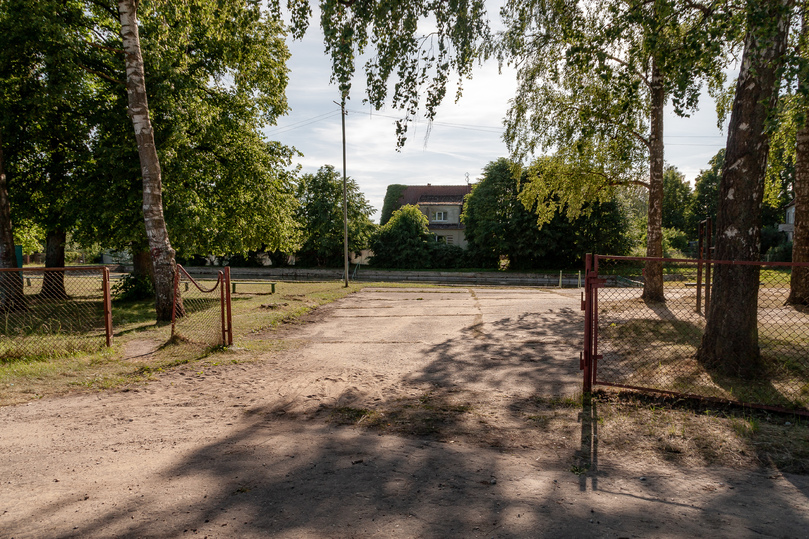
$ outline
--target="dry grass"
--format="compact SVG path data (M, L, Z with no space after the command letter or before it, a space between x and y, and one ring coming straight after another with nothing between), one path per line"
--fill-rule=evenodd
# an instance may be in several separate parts
M492 401L485 396L454 389L445 391L431 390L419 396L357 407L345 406L320 411L331 422L387 433L431 439L447 443L462 441L475 445L515 451L532 450L551 452L569 460L571 472L578 475L596 472L595 453L603 460L633 460L695 468L717 466L751 468L763 466L776 468L783 472L809 474L809 419L800 417L727 407L707 406L699 402L650 397L637 394L597 392L589 404L579 395L564 397L535 397L507 402Z
M40 398L84 390L97 390L120 387L145 381L155 374L179 365L191 362L213 363L233 361L222 348L207 348L182 342L170 342L170 325L155 325L154 310L151 300L113 305L114 346L90 353L80 351L70 355L41 354L36 356L0 360L0 405L16 404ZM290 345L271 340L263 340L256 338L262 331L293 321L317 307L357 291L370 284L353 284L346 290L341 282L287 283L277 283L276 295L266 295L267 288L255 284L255 290L243 284L233 296L234 346L259 352L274 351ZM144 353L132 352L133 347L146 349ZM238 361L244 361L242 353Z

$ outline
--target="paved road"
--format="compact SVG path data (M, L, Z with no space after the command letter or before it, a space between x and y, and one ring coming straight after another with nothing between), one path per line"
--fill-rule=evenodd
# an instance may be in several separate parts
M410 383L426 383L438 386L460 386L473 391L496 391L517 394L571 395L582 389L578 358L581 346L582 322L578 297L570 290L566 294L532 289L450 288L399 289L368 289L334 305L328 318L305 329L301 337L310 343L304 354L315 357L321 356L347 367L364 367L371 371L376 370Z
M579 390L578 353L582 319L576 292L475 288L419 289L368 289L317 311L310 323L261 336L266 339L284 338L283 352L264 353L251 362L251 342L238 343L248 349L210 358L208 364L183 365L141 388L37 401L0 410L0 537L163 537L256 538L525 537L803 537L809 527L809 480L768 470L694 468L632 458L579 434L598 425L597 410L554 409L545 429L531 419L537 395L570 394ZM332 413L363 408L399 413L417 428L422 420L445 420L435 434L402 433L337 424ZM593 466L587 475L571 474L571 465L587 452ZM469 412L457 412L455 399L473 402Z

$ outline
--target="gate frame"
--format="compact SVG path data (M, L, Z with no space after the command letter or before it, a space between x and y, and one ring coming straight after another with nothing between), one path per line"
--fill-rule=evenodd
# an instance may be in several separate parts
M761 267L809 267L809 262L776 262L715 260L710 257L695 259L672 259L652 257L637 257L601 255L587 253L585 259L585 287L580 309L584 311L584 336L583 349L580 355L580 368L583 372L583 394L591 394L593 386L598 385L642 392L695 399L697 400L804 416L809 416L809 410L799 410L758 403L751 403L695 394L605 382L598 382L596 375L597 371L597 362L604 357L597 353L598 347L598 289L606 285L606 279L600 279L598 275L599 259L630 261L646 261L693 263L706 264L708 273L705 286L712 284L710 280L710 266L714 264L737 265L755 265ZM706 310L710 296L705 298ZM710 232L708 232L708 242L710 242Z
M177 264L174 277L172 309L171 334L174 338L175 331L177 308L177 301L180 296L179 286L181 273L185 275L200 292L207 293L214 292L219 285L220 289L220 317L222 345L229 346L233 344L232 333L232 313L230 289L230 267L225 267L224 271L218 271L217 284L209 289L202 287L185 269L182 265Z

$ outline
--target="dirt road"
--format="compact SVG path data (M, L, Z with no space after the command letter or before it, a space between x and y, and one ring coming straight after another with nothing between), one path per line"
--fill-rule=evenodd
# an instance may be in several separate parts
M572 420L539 422L535 409L550 397L574 394L579 388L578 356L581 326L578 296L549 291L448 288L444 289L368 289L319 310L306 322L257 337L283 340L284 352L252 352L257 340L237 343L242 349L210 358L207 364L181 367L144 386L121 391L77 395L0 409L0 537L723 537L806 537L809 529L809 479L765 470L689 468L628 460L599 446L597 437L589 438L598 425L598 412L560 411Z

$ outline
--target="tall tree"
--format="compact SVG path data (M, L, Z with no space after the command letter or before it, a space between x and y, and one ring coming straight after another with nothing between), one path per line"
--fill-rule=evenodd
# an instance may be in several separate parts
M306 174L302 176L298 190L299 205L298 216L303 234L303 242L299 252L299 257L304 264L315 264L319 266L340 266L343 259L343 242L342 177L331 165L325 165L314 174ZM347 177L347 198L349 250L356 253L369 246L370 238L376 227L369 218L375 211L360 191L356 181Z
M147 99L145 75L141 50L137 14L139 0L119 0L118 7L121 25L121 34L126 66L126 85L128 97L128 113L131 119L137 143L143 186L143 213L146 232L154 269L155 300L157 321L171 320L174 308L173 301L173 286L176 269L175 252L171 245L163 213L162 187L160 161L157 152Z
M578 186L587 185L586 194L603 199L613 186L639 184L648 187L647 257L662 257L662 218L664 161L663 120L664 107L670 98L680 115L695 107L703 81L719 84L725 59L722 36L731 28L729 12L720 10L722 3L685 2L666 0L593 3L534 0L529 2L509 1L503 11L507 24L498 53L518 65L519 87L506 121L506 140L515 159L520 160L536 150L562 149L558 155L581 173L568 183L561 179L553 190L543 189L549 196L546 200L536 199L542 206L568 204L575 212L585 201ZM656 301L664 300L661 262L648 261L645 270L644 299Z
M686 181L684 175L678 171L676 167L669 166L664 170L663 181L662 226L665 228L673 228L685 232L688 230L688 224L690 220L690 206L692 195L691 187Z
M709 218L716 224L718 199L718 190L725 158L725 149L721 149L710 160L708 169L701 170L695 181L694 190L690 204L690 215L689 230L693 237L697 236L699 222Z
M92 128L88 118L94 102L94 89L90 76L77 61L82 47L89 35L87 18L80 0L61 1L45 0L34 2L27 0L9 0L3 3L0 19L0 45L6 53L25 63L25 75L5 82L7 86L14 86L19 99L16 107L6 112L13 119L14 143L8 154L9 170L13 173L14 180L10 195L13 210L18 220L35 223L43 227L46 234L46 267L64 267L66 233L75 225L78 185L87 175L88 167L92 160L89 150ZM63 272L45 272L41 292L51 298L66 297Z
M768 0L748 3L745 45L732 108L725 159L719 193L715 259L724 260L757 261L760 255L761 212L768 154L768 123L776 106L780 79L788 37L790 0ZM703 364L732 376L753 377L759 372L760 362L757 321L759 266L716 264L712 295L704 334L697 356Z
M793 243L793 262L809 262L809 71L809 6L803 1L798 57L802 60L799 72L799 89L797 97L803 113L797 128L795 147L795 180L794 184L795 206L795 215ZM809 305L809 267L794 267L791 276L791 288L787 303L792 304Z
M296 205L294 183L296 172L290 164L296 150L264 138L262 129L288 110L285 95L288 53L279 20L263 11L259 2L248 0L214 3L197 0L182 3L142 2L137 11L144 69L148 78L147 97L150 117L159 119L152 127L162 184L163 217L171 234L171 247L183 255L241 253L262 248L290 250L298 242L294 214ZM91 181L80 186L81 213L76 236L83 242L100 241L110 247L134 250L136 261L152 262L142 210L144 194L139 154L132 142L132 126L120 112L128 105L118 11L104 2L92 2L93 39L87 43L82 61L105 87L105 97L94 110L94 165L89 172Z
M572 267L581 262L582 254L595 251L619 255L625 254L629 247L626 217L614 201L592 204L586 207L583 215L571 219L560 210L540 228L537 224L536 214L519 200L521 184L520 178L514 176L512 164L504 157L487 164L479 182L473 185L472 193L467 196L462 217L469 251L475 259L492 266L498 265L501 256L508 256L510 269Z
M2 133L0 131L0 268L16 268L17 264L7 186L7 179L4 166ZM0 312L24 310L26 308L22 277L14 272L2 272L0 276Z

